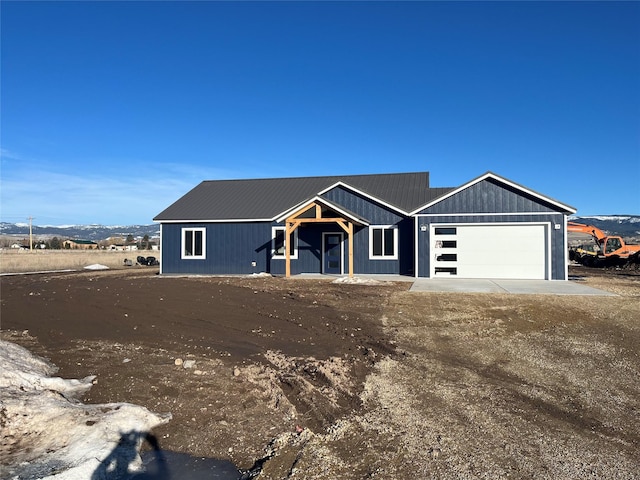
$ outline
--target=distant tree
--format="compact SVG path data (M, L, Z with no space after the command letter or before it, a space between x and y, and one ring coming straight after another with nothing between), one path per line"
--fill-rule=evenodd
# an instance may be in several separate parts
M126 240L126 244L130 245L135 243L135 240L132 234L128 234Z
M61 243L59 239L59 238L54 236L50 241L49 244L49 248L58 250L61 249Z
M147 250L150 250L151 248L151 247L148 234L145 234L142 240L142 247Z

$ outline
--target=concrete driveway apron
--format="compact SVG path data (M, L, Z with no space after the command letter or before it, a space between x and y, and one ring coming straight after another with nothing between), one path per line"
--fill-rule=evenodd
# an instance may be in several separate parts
M418 278L414 282L409 291L416 292L449 292L472 293L501 293L526 294L580 295L615 296L615 294L587 286L574 281L522 280L497 279L425 278Z

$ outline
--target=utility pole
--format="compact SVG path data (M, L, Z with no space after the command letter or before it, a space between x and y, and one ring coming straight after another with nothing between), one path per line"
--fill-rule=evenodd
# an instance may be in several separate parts
M34 218L31 216L28 217L29 223L29 239L30 243L29 247L31 252L33 249L33 243L32 226L32 222Z

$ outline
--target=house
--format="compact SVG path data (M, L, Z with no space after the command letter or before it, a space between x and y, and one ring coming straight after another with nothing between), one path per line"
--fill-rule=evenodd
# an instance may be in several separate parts
M88 240L69 239L62 242L63 248L68 249L83 249L85 250L98 248L98 243Z
M287 276L304 273L341 274L394 274L424 277L446 276L457 278L509 278L567 280L567 216L576 212L574 208L490 172L476 178L456 188L430 188L428 172L410 173L237 180L204 181L155 217L161 232L161 274L245 274L261 272Z

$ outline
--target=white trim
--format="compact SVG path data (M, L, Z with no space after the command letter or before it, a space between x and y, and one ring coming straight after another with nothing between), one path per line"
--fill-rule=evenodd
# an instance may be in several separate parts
M190 223L225 223L248 222L272 222L273 220L268 218L258 219L246 219L241 218L237 219L197 219L175 220L154 220L154 222L173 224Z
M180 246L181 250L180 252L182 260L202 260L206 259L206 227L183 227L181 230L181 239ZM187 231L196 232L202 232L202 255L197 255L194 254L190 255L185 255L185 237ZM193 240L195 241L195 236Z
M398 240L398 225L371 225L368 227L369 243L369 260L397 260L398 258L399 245ZM389 229L393 229L394 247L394 251L393 255L386 255L382 254L377 256L373 254L373 231L376 229L382 229L384 230ZM383 236L383 242L384 240L384 234ZM384 250L384 244L383 246L383 252Z
M550 221L544 222L537 222L480 222L450 223L431 223L429 227L429 245L427 245L429 255L432 255L431 248L432 232L434 232L436 227L445 227L449 228L471 226L510 226L533 225L541 225L546 227L545 264L546 280L551 280L552 276L552 269L553 257L551 237L551 228L552 224ZM435 278L434 271L435 267L432 260L429 263L429 278Z
M271 258L275 260L286 260L286 254L279 255L275 253L275 244L274 246L275 238L275 233L277 230L281 230L285 232L285 253L287 248L286 243L286 226L272 226L271 243ZM293 233L293 237L294 251L290 258L291 259L298 259L298 228Z
M344 259L345 253L344 240L344 232L322 232L322 244L321 248L322 252L321 261L321 273L325 275L325 237L328 235L340 235L340 242L339 242L341 250L340 255L340 275L344 275Z
M551 225L551 222L547 221L534 221L530 222L475 222L453 223L449 222L439 223L431 223L430 226L444 227L467 226L473 226L478 225L483 226L500 225L504 226L515 225Z
M555 211L549 212L523 212L485 213L456 213L434 214L415 214L411 216L416 217L451 217L468 216L472 217L489 216L524 216L547 215L563 215L563 213Z
M365 220L354 216L354 214L347 212L329 200L316 196L289 209L278 216L273 218L272 221L281 222L283 221L291 214L314 202L320 202L326 207L337 212L358 224L366 226L369 224Z
M490 172L488 172L483 175L433 200L409 213L411 215L417 215L419 211L432 206L452 196L469 187L489 178L491 178L520 191L528 194L569 212L574 213L578 211L572 207L565 205L515 183Z

